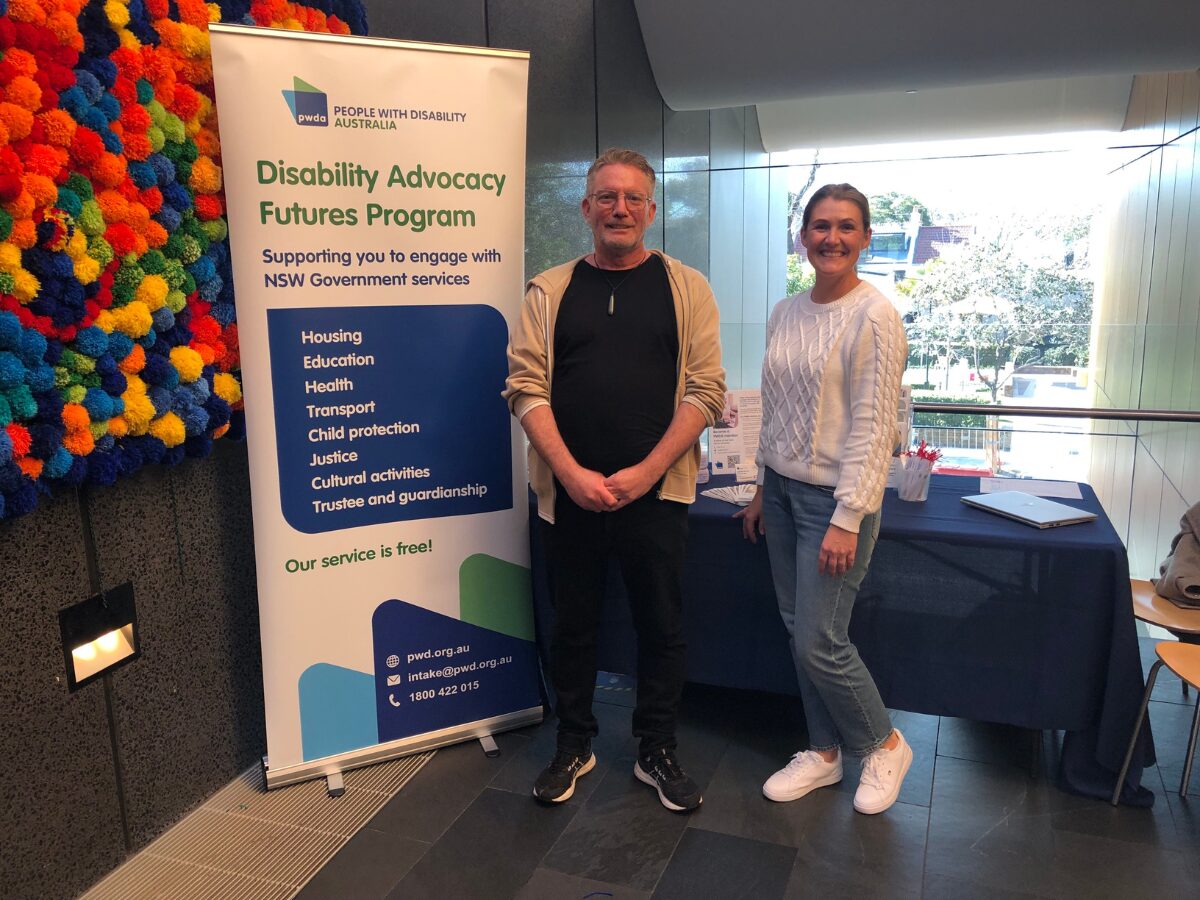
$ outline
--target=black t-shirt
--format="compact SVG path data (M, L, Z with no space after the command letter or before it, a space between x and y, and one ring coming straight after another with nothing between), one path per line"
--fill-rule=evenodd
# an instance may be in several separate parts
M580 260L560 305L555 324L551 406L559 431L568 449L581 465L607 475L643 460L662 438L674 416L679 345L674 305L666 270L660 257L654 255L632 270L602 270Z

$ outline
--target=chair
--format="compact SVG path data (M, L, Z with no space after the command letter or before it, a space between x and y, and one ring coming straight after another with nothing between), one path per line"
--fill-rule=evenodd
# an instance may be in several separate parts
M1156 593L1154 586L1151 582L1139 579L1130 579L1134 615L1139 620L1165 629L1183 643L1200 644L1200 609L1184 609ZM1188 681L1182 681L1183 696L1188 696Z
M1111 801L1115 807L1118 803L1120 793L1134 752L1156 678L1161 667L1165 665L1185 683L1200 690L1200 645L1168 641L1157 643L1155 649L1158 659L1152 667L1147 680L1147 684L1126 755L1119 774ZM1187 750L1187 754L1179 791L1181 797L1186 796L1200 724L1200 694L1198 694Z

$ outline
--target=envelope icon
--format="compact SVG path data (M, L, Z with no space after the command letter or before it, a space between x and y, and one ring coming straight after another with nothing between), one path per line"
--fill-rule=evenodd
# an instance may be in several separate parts
M401 684L401 675L397 674L392 675L387 675L387 686L396 686Z

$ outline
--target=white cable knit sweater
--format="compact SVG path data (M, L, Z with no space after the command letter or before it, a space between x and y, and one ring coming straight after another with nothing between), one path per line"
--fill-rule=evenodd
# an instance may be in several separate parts
M833 488L837 506L830 523L857 534L863 517L881 507L891 455L897 440L896 417L902 375L906 365L908 350L902 323L891 301L864 281L842 297L827 303L814 303L809 292L788 297L775 306L767 326L767 348L762 371L762 425L757 456L761 479L764 465L789 478Z

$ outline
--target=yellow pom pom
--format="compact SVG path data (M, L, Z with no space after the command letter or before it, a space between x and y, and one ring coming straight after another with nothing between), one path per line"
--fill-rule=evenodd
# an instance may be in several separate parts
M127 7L116 0L109 0L104 5L104 11L111 25L118 29L128 24L130 20L129 13Z
M163 442L168 448L177 446L183 442L186 436L185 428L181 419L174 412L169 412L150 423L149 433Z
M228 373L216 373L213 380L213 390L219 397L231 405L238 403L242 398L241 386L236 377Z
M80 229L76 229L72 235L66 246L66 252L71 259L77 262L81 260L87 253L87 235Z
M13 295L23 304L28 303L36 297L40 288L40 283L37 278L28 271L22 268L12 272L14 282Z
M213 194L220 190L222 185L222 169L207 157L199 156L193 164L190 180L191 187L197 192L207 194Z
M118 310L114 311L114 315L117 319L117 329L132 338L141 338L149 332L153 324L151 313L145 303L135 300Z
M112 312L108 310L101 310L96 317L93 324L105 332L111 334L116 327L116 323ZM78 264L75 269L78 275Z
M81 258L74 261L74 273L78 281L83 284L89 284L97 280L101 272L100 264L86 255Z
M127 389L123 396L125 407L122 417L126 424L128 434L136 436L145 434L155 413L153 405L146 394L144 384L140 391Z
M8 242L4 242L0 244L0 269L10 271L20 266L21 262L21 249Z
M163 306L170 288L166 281L161 275L151 274L145 276L135 293L135 300L145 304L148 309L152 311Z
M182 382L193 382L202 375L203 361L199 353L186 346L176 346L170 352L170 361L178 371Z

